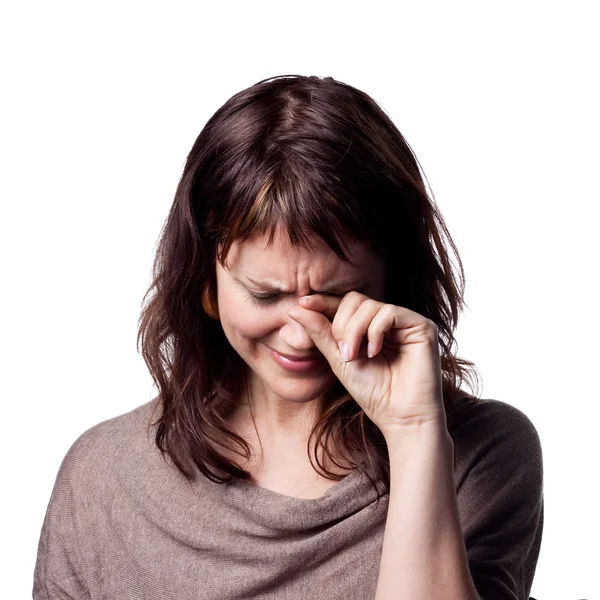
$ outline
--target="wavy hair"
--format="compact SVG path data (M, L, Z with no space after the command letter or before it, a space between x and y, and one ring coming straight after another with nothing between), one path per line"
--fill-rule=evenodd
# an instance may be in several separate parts
M172 205L158 241L151 284L144 297L137 340L158 392L162 413L156 422L155 442L189 481L195 479L197 470L211 480L222 484L236 477L249 480L251 474L228 459L219 448L226 448L250 458L249 443L229 429L227 420L247 382L247 365L230 345L218 320L215 260L223 265L232 243L269 233L269 245L280 227L295 248L312 249L310 238L317 235L343 261L351 262L344 248L347 241L364 243L385 260L385 302L408 308L435 322L439 331L444 407L451 436L459 409L480 399L460 389L466 380L472 391L479 378L474 363L455 357L453 333L464 305L464 273L462 263L417 160L406 140L384 111L367 93L329 77L288 75L265 79L231 97L207 122L189 152ZM320 444L334 464L338 464L328 450L329 442L342 451L349 468L361 468L377 489L376 481L383 481L389 491L389 457L383 435L337 380L327 393L325 409L310 434L307 447L311 463L324 477L339 481L344 477L326 470L316 451ZM457 258L457 272L449 256L448 244ZM317 441L314 463L310 453L312 438Z

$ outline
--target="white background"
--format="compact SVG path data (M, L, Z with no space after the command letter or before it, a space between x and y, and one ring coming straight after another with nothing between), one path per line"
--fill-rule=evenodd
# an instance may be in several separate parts
M542 600L599 599L597 538L598 529L598 241L599 161L598 24L591 2L367 2L237 3L121 2L6 2L0 15L2 68L1 121L2 398L2 597L30 598L38 536L59 464L75 438L92 425L130 410L152 398L152 380L136 347L137 318L150 277L155 242L169 210L186 155L207 119L233 94L264 78L281 74L328 75L366 91L386 110L412 146L423 167L465 266L467 309L456 332L460 356L475 361L483 378L483 397L500 399L522 409L536 425L543 445L545 476L545 523L543 543L531 595Z

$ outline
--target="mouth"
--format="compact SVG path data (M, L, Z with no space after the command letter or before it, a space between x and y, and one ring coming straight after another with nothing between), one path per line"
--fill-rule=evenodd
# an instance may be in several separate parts
M270 348L269 348L271 356L277 364L289 371L296 372L303 372L310 371L324 365L326 361L322 355L316 357L304 358L291 357L288 355L284 355Z
M280 356L289 360L302 362L307 361L312 361L317 360L323 356L321 355L314 355L316 354L305 356L298 356L290 355L271 349L274 351Z

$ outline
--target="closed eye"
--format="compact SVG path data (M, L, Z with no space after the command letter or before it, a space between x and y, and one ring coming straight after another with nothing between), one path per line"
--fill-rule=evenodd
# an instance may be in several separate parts
M248 294L248 298L251 304L255 305L264 306L268 305L273 304L278 300L278 295L266 296L258 296L254 294Z
M248 295L248 299L251 304L261 306L266 306L274 304L278 301L279 297L277 294L273 295L262 296L250 293ZM327 294L321 294L326 295L336 296L340 294L335 294L329 293ZM346 294L341 294L342 296Z

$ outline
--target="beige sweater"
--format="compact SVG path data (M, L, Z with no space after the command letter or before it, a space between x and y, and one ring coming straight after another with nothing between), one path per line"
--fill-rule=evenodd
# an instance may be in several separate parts
M236 479L226 484L216 484L200 475L196 483L189 483L170 461L162 458L147 427L155 400L86 430L71 446L60 467L41 531L33 587L34 600L201 600L205 599L368 600L375 596L388 501L386 494L376 507L376 494L368 479L357 469L316 499L297 499ZM526 415L511 405L495 400L482 400L467 412L455 435L455 483L462 527L473 579L483 600L523 600L528 598L540 547L543 526L542 455L538 433Z

